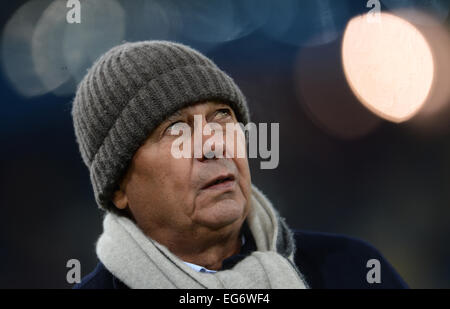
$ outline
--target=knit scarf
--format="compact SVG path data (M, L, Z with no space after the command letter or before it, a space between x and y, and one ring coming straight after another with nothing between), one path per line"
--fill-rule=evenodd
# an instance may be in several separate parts
M252 186L250 211L246 220L254 238L257 250L240 261L232 269L209 273L197 272L187 265L164 246L146 236L136 224L128 218L109 213L104 217L103 226L104 230L97 243L96 248L97 256L109 271L130 288L180 288L184 289L199 288L234 288L238 289L281 288L307 288L307 284L293 262L295 243L291 232L284 221L278 214L269 201L256 187Z

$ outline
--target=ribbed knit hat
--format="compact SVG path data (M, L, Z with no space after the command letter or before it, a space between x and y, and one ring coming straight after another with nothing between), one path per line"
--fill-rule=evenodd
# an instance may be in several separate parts
M73 102L72 113L76 138L83 159L89 170L96 201L99 207L108 210L114 209L112 197L134 154L155 128L176 111L186 106L205 101L217 101L228 104L235 112L239 122L247 124L250 118L245 98L238 87L230 77L216 66L212 61L197 51L182 44L164 41L141 41L143 42L126 43L113 48L101 56L90 69L79 85Z

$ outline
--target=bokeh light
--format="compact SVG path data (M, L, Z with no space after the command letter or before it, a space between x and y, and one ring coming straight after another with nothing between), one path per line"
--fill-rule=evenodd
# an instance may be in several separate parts
M169 13L175 11L182 12L173 20L178 20L181 27L178 33L178 37L180 41L195 45L204 51L209 50L223 43L239 39L250 34L266 23L270 12L270 0L232 0L228 1L214 0L207 1L203 0L183 1L169 0L167 3Z
M420 31L426 39L432 51L434 64L434 75L433 84L425 104L419 112L411 121L414 126L420 129L416 133L444 134L450 131L450 123L448 120L450 116L450 47L450 34L449 29L442 24L440 20L433 15L423 13L419 15L416 13L420 20L426 23L416 23L415 25Z
M366 136L375 130L381 122L381 120L361 105L350 89L344 75L340 58L340 42L336 41L331 43L323 45L304 48L299 52L296 64L295 78L296 92L299 102L306 113L314 124L328 135L343 140L355 140Z
M410 21L426 25L432 19L422 17L426 16L422 13L432 15L434 20L444 21L447 17L449 13L450 9L450 1L446 0L380 0L388 9L393 11L397 11L396 15L404 18Z
M51 0L33 0L22 5L8 21L3 30L2 37L2 57L3 71L17 92L26 97L31 97L44 94L47 90L42 83L35 71L32 56L31 42L35 27L38 22L42 12L51 2Z
M64 36L67 24L66 17L67 10L66 1L54 1L46 8L38 22L34 31L31 43L32 49L32 57L35 70L47 91L52 91L57 88L70 79L70 73L67 69L61 42Z
M342 41L342 60L346 77L354 93L366 107L377 115L393 122L402 122L411 118L418 112L425 102L432 86L434 71L433 57L430 47L422 34L409 22L392 14L380 13L378 22L369 22L366 15L356 16L348 24Z
M336 39L340 34L350 16L350 13L346 3L341 1L321 0L306 0L302 1L290 0L284 1L272 1L270 8L271 13L269 20L263 27L263 31L275 40L298 46L315 46L328 43Z
M126 32L125 36L127 41L137 41L155 39L176 39L178 32L182 29L180 15L181 15L176 5L169 1L145 0L120 0L119 3L126 14Z
M239 34L239 29L233 21L234 13L233 3L229 1L212 0L212 1L195 0L191 1L179 1L177 5L182 13L181 17L183 25L183 35L193 40L202 42L213 43L228 41L234 39Z
M65 29L61 42L64 65L77 84L82 78L87 70L98 57L112 47L121 43L125 36L125 13L120 4L113 0L84 0L81 6L82 23L78 24L65 24L59 26ZM108 29L108 35L104 34L105 29Z

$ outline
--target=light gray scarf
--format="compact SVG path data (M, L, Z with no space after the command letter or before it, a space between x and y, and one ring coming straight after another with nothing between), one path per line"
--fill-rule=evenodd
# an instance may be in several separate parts
M295 245L292 234L288 227L272 206L270 202L256 187L252 186L251 208L247 222L256 244L257 250L236 264L232 269L220 271L213 274L197 272L187 265L165 247L145 235L130 219L107 212L103 222L104 230L97 243L96 251L99 258L108 270L130 288L228 288L247 289L270 288L307 288L307 284L293 262Z

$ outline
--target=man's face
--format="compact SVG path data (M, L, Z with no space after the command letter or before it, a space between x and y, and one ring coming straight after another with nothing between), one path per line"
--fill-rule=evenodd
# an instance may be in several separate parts
M248 213L251 190L251 180L247 157L239 158L235 155L230 158L224 157L229 147L234 147L236 154L237 144L246 142L236 134L234 143L226 143L225 127L227 123L238 123L232 108L225 104L206 102L182 109L157 127L135 154L121 185L121 190L116 191L113 201L118 208L128 207L137 223L146 234L156 238L164 237L161 232L166 231L180 235L200 235L205 232L218 231L229 232L240 228ZM224 158L194 158L194 115L201 115L201 128L195 127L202 132L205 125L214 122L223 127L223 146ZM191 129L192 155L188 158L175 158L172 154L172 144L182 134L174 135L175 123L186 123ZM202 135L202 145L206 142L210 135ZM216 185L217 180L226 181Z

